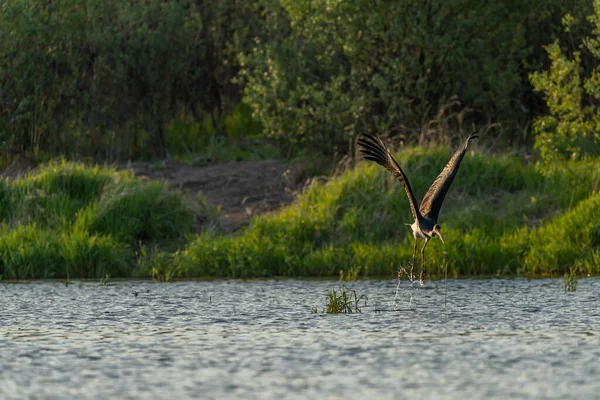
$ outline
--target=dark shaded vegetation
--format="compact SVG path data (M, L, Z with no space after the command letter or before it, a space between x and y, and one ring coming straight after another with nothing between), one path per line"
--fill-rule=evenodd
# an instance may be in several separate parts
M117 159L164 156L168 150L181 153L197 151L217 134L239 135L256 133L261 125L250 118L248 108L240 104L239 89L230 82L237 72L235 53L248 46L248 42L256 33L251 20L259 18L258 5L250 2L210 2L183 0L165 2L158 0L144 1L110 0L101 2L72 0L40 1L14 0L0 4L0 96L0 132L5 154L21 154L40 161L60 154L69 158L88 157L111 162Z
M271 142L286 155L312 150L328 154L352 152L353 138L364 132L397 137L403 142L449 144L453 138L480 127L487 134L488 143L527 144L530 122L547 111L542 98L528 82L528 75L547 66L548 58L543 46L559 40L549 51L555 62L559 53L576 57L576 67L588 76L595 65L593 43L585 40L594 27L585 17L593 13L590 0L564 2L555 0L475 2L468 0L434 1L355 1L351 2L262 0L234 1L175 0L171 1L14 0L0 4L0 127L3 161L8 163L16 154L39 162L61 155L69 159L91 157L100 162L171 155L180 157L242 145L257 153ZM547 92L549 81L538 76L534 81L536 91ZM576 53L583 42L589 51ZM560 21L568 23L567 32Z

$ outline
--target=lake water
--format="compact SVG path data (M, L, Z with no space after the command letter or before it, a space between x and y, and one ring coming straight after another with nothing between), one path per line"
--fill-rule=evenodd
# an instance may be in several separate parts
M403 281L397 291L397 281L358 281L347 285L370 299L360 314L322 314L328 289L340 287L338 281L235 281L156 283L141 281L122 281L103 286L96 282L77 282L67 287L62 282L40 282L0 285L0 399L102 399L184 399L393 399L402 398L433 399L483 399L496 398L585 399L600 398L600 278L580 279L577 292L565 293L561 279L448 280L446 305L444 283L428 281L423 289Z

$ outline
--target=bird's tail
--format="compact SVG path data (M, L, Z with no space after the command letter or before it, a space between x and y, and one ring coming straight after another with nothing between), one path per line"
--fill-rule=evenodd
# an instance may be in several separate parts
M365 134L362 138L358 139L358 144L361 148L359 150L363 155L364 159L373 161L389 169L390 160L387 155L387 151L385 147L380 139L374 136L369 134Z

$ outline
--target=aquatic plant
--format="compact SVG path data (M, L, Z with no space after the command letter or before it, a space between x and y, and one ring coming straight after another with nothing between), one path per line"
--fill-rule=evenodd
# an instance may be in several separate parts
M340 269L339 273L339 277L340 281L356 281L358 277L359 270L360 269L356 267L352 267L348 269L346 273L345 273L343 269Z
M334 289L328 290L327 301L325 311L327 313L337 314L342 313L361 313L360 303L361 299L366 307L368 298L364 295L358 296L355 290L348 290L344 284L341 284L339 293Z
M110 283L109 282L111 276L108 272L101 280L100 285L102 286L106 286Z
M169 282L175 274L176 266L174 262L174 254L162 251L157 247L148 248L147 246L140 246L137 256L138 271L137 274L141 276L150 276L154 282Z
M579 271L579 267L580 266L577 265L570 267L569 272L565 272L564 275L564 287L565 291L569 292L573 292L577 290L578 281L578 277L577 276Z

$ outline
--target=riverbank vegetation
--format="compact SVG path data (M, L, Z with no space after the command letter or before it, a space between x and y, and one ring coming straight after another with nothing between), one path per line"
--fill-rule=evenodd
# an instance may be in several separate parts
M4 279L120 277L141 276L162 280L197 277L338 276L342 269L345 277L392 276L412 258L412 239L403 223L412 223L402 187L377 166L351 163L325 182L314 183L300 194L295 204L272 214L255 217L246 229L228 236L213 228L214 211L208 204L160 183L140 180L127 173L93 165L143 159L226 160L317 156L332 160L354 156L354 140L363 133L378 134L392 144L420 198L447 161L456 142L474 130L480 130L480 141L465 159L440 216L447 242L431 241L426 262L429 274L439 275L447 268L450 275L556 275L575 270L585 274L600 274L600 128L600 0L476 3L468 1L353 2L258 0L244 2L87 0L11 1L0 4L0 162L4 168L19 160L42 167L23 177L0 181L0 274ZM44 164L58 157L68 160Z
M224 235L212 228L194 236L194 221L206 227L214 215L201 202L192 202L185 194L169 189L163 183L142 181L123 172L68 163L53 163L37 172L2 185L2 230L0 234L0 274L6 279L57 278L145 277L163 280L176 278L217 277L245 278L278 276L299 277L338 277L341 271L348 277L395 277L400 266L407 267L411 259L413 239L403 222L410 223L410 212L402 187L383 169L364 163L323 183L316 183L301 194L295 204L272 214L255 217L249 227L234 235ZM546 276L563 274L576 265L585 274L600 274L600 195L600 163L596 161L565 161L551 165L528 164L509 156L487 156L474 152L466 157L441 214L446 245L436 240L430 242L426 266L429 274L441 276L447 267L450 276L500 275ZM413 148L397 154L400 163L406 167L414 190L422 195L450 156L447 150Z
M533 276L561 274L578 262L585 273L600 274L600 220L596 217L600 207L600 162L565 162L551 166L525 164L513 157L492 157L475 154L464 160L441 214L441 219L446 245L437 240L430 242L426 261L429 274L442 276L446 267L452 276L495 275L524 275ZM323 184L316 184L300 196L296 204L276 214L258 217L246 231L236 236L205 234L193 241L175 257L176 276L186 277L205 276L243 277L262 276L337 276L341 269L361 277L374 276L396 277L399 266L407 267L411 259L413 240L409 227L402 223L412 223L407 201L402 187L382 167L363 165ZM414 190L422 196L450 156L448 151L412 149L398 154L399 162L405 167Z
M160 246L164 249L174 249L185 243L186 235L195 231L195 220L207 216L200 203L194 204L189 198L159 182L148 182L133 178L130 174L100 167L86 167L76 163L54 162L17 180L0 180L0 275L7 279L72 278L102 278L109 274L113 277L125 277L134 275L136 259L144 250L146 246Z

